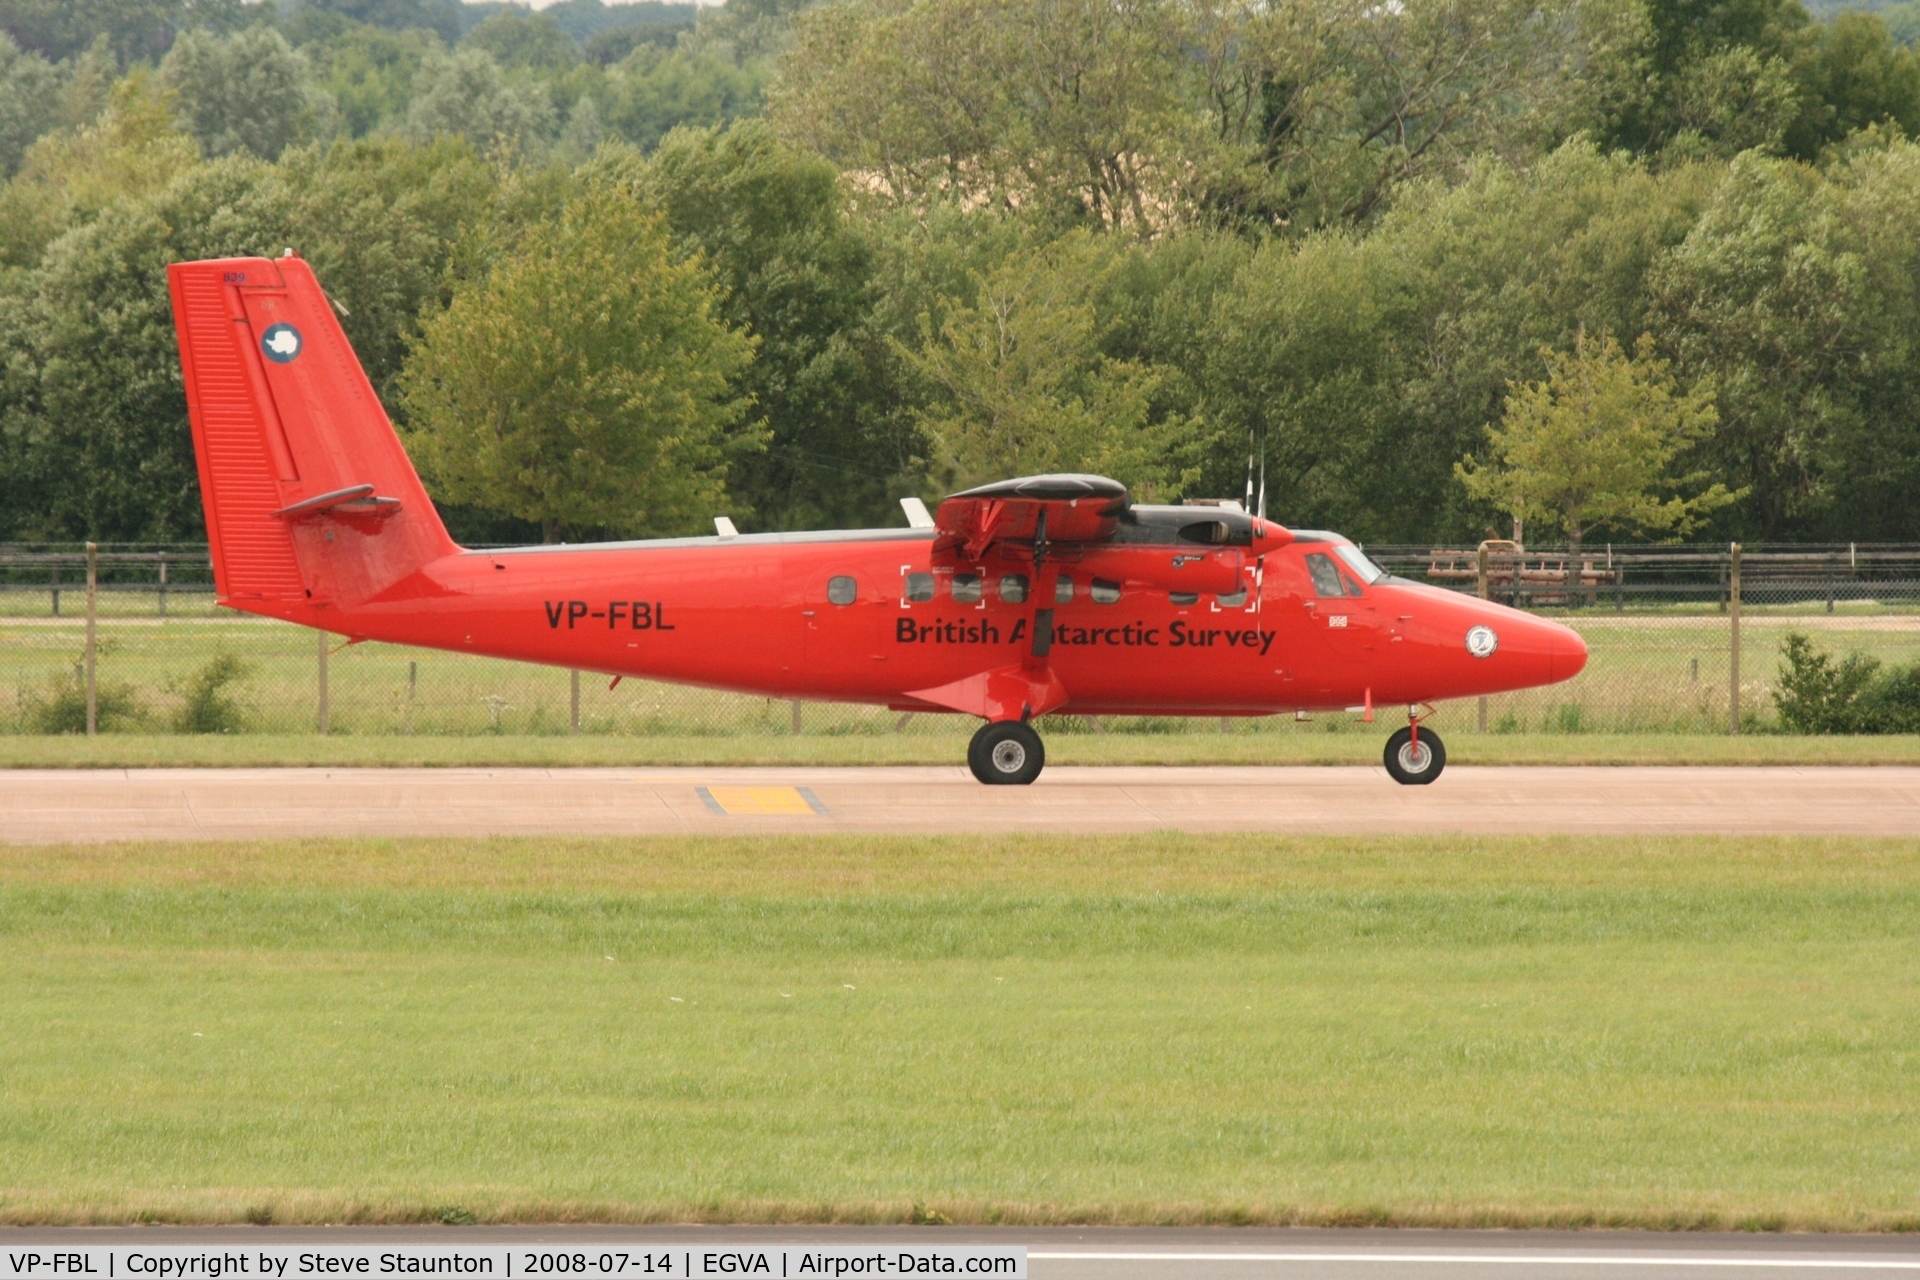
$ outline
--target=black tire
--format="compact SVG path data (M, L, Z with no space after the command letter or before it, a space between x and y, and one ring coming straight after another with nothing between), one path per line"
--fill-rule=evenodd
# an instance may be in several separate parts
M1403 728L1391 735L1384 750L1384 767L1396 781L1404 785L1423 785L1432 783L1444 770L1446 759L1444 744L1438 735L1424 727L1419 731L1416 749L1411 728Z
M968 751L969 767L978 781L991 785L1024 785L1032 783L1039 775L1044 765L1044 747L1038 734L1024 722L998 722L984 725L972 738Z

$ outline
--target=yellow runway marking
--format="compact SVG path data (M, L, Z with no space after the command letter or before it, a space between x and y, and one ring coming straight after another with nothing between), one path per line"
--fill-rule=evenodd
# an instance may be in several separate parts
M697 788L702 800L715 812L731 816L766 815L792 815L807 816L826 813L826 809L808 789L789 786L714 786Z

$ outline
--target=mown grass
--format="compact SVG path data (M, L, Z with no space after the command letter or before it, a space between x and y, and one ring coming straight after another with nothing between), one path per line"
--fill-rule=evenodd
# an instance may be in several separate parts
M616 737L590 736L374 737L370 736L105 734L93 739L71 735L36 737L0 735L0 768L295 767L304 766L430 767L487 766L560 767L576 766L955 765L964 759L965 737ZM1454 765L1920 765L1920 735L1818 737L1773 735L1717 736L1661 734L1483 734L1447 726L1441 732ZM1218 733L1100 735L1043 731L1049 765L1378 765L1386 736L1396 725L1381 720L1363 732L1286 735Z
M1717 735L1730 719L1729 626L1721 615L1611 615L1602 613L1568 617L1592 648L1588 667L1572 682L1489 698L1486 724L1500 735ZM234 676L222 690L234 707L223 728L240 735L300 735L318 726L318 637L307 629L228 613L221 617L114 618L100 628L97 672L111 705L102 727L110 733L154 733L180 723L189 691L224 655ZM572 679L563 669L369 642L339 649L329 658L329 722L336 733L370 736L565 736L572 722ZM579 726L589 736L708 740L705 751L724 752L727 740L776 738L790 731L792 708L784 699L725 693L634 679L618 683L590 674L580 683ZM1810 630L1828 652L1867 652L1892 667L1920 661L1920 616L1844 613L1832 615L1754 614L1743 624L1742 719L1757 728L1778 724L1772 695L1782 639L1792 630ZM54 703L72 706L84 629L75 619L0 619L0 735L29 734L70 725L72 716L48 718ZM921 714L906 721L882 707L810 702L801 715L807 738L963 738L971 726L963 717ZM1237 733L1276 740L1313 739L1348 727L1348 716L1331 715L1298 725L1288 716L1238 721ZM1131 736L1217 736L1217 721L1116 716L1102 727ZM1444 732L1469 732L1478 722L1478 705L1469 700L1442 703L1435 724ZM841 753L889 754L904 747L839 747Z
M960 1221L1329 1222L1920 1229L1920 849L1914 842L1825 839L1328 839L1149 837L342 841L15 849L0 868L0 1221L427 1220L451 1205L484 1220L908 1220L917 1204Z

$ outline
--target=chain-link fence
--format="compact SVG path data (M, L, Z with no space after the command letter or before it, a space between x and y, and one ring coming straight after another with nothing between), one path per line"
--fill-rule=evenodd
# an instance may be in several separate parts
M920 734L964 736L974 725L963 717L752 697L629 679L610 689L606 678L539 666L374 643L343 646L343 639L214 607L205 547L101 547L94 600L94 699L98 731L407 734L608 734L689 737ZM1582 553L1573 574L1567 554L1492 544L1482 548L1369 547L1367 553L1398 576L1486 596L1567 621L1587 639L1591 658L1582 676L1549 688L1445 705L1432 723L1455 732L1731 732L1771 729L1778 721L1773 697L1784 636L1798 630L1835 657L1860 651L1891 667L1920 664L1920 546L1603 548ZM0 733L86 731L86 559L83 547L0 547ZM1337 714L1248 720L1050 717L1053 733L1312 733L1378 729Z

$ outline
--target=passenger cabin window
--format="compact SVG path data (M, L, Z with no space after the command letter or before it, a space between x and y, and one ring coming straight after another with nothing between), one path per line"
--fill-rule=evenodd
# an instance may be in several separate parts
M852 576L832 576L828 582L827 597L830 603L842 606L854 603L857 595L856 581Z
M1314 584L1316 595L1323 598L1340 597L1347 595L1346 585L1330 556L1313 552L1305 557L1306 563Z
M911 573L906 576L906 599L912 602L931 602L935 596L935 579L931 573Z
M1074 585L1071 579L1063 575L1057 579L1055 594L1055 602L1058 606L1071 603L1074 597Z
M982 600L983 592L983 583L981 575L972 573L958 574L953 575L951 586L951 596L956 603L976 603Z
M1223 608L1241 608L1245 606L1248 596L1248 590L1244 586L1238 592L1219 594L1217 598L1218 604Z
M1000 577L998 586L999 598L1003 603L1012 604L1024 603L1028 597L1029 579L1023 574L1007 574Z
M1091 586L1091 597L1094 603L1105 605L1117 603L1121 596L1121 584L1114 581L1095 578Z
M1196 605L1200 596L1197 592L1170 592L1169 597L1170 601L1173 605L1183 607Z

